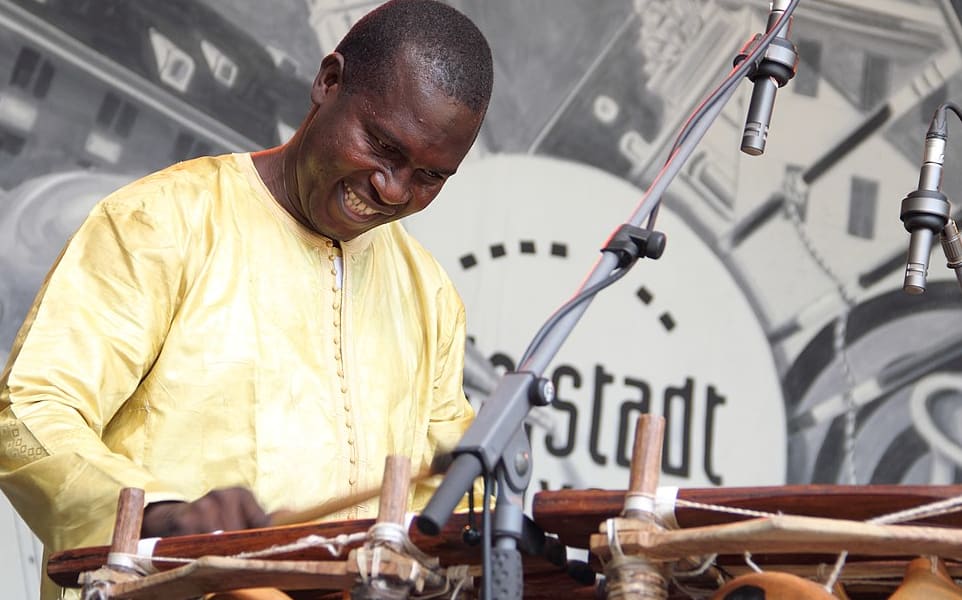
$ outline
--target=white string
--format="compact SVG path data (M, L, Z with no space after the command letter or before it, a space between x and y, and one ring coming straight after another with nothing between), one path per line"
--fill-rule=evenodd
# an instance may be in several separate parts
M962 495L961 495L869 519L864 522L872 524L892 524L920 519L933 516L938 516L962 511ZM759 518L773 518L780 514L763 511L696 502L675 498L675 505L708 511L719 512ZM839 554L833 569L824 585L827 591L831 592L840 577L848 556L848 552L844 551ZM745 552L746 563L757 572L761 572L757 565L751 561L751 553ZM611 525L609 524L609 546L611 546ZM614 520L609 519L609 523Z
M445 596L450 590L450 600L457 600L465 583L471 578L468 565L456 565L447 568L445 571L445 583L444 588L437 591L426 594L416 594L412 593L410 597L419 600L428 600ZM452 580L457 582L452 591L451 587Z
M695 578L703 574L713 567L718 554L713 554L704 558L702 563L697 569L685 571L675 569L673 564L671 579L676 588L688 596L690 600L698 600L714 596L715 590L709 591L692 589L680 578L689 577ZM714 571L715 583L718 588L722 587L725 583L724 576L720 570Z
M673 570L673 576L688 577L697 577L703 574L714 565L714 562L718 555L717 553L705 557L700 565L693 569L685 570Z
M608 545L611 551L613 558L618 558L623 556L624 554L620 544L619 536L617 534L617 519L613 518L606 519L606 529L608 541Z
M885 524L902 522L954 513L962 510L962 495L926 504L920 506L873 518L866 522L875 524Z
M680 499L676 499L676 505L691 508L699 509L707 511L720 512L752 517L763 518L768 518L777 516L779 514L762 511L720 505L708 504Z
M327 538L323 536L313 534L287 544L275 545L261 550L244 552L229 556L233 558L256 558L303 550L315 547L321 547L326 549L334 556L339 556L346 545L366 540L367 536L366 532L351 534L341 534L333 538Z
M444 596L451 589L452 581L457 582L451 594L451 600L456 599L470 576L467 566L456 566L445 569L443 573L439 573L440 565L439 560L426 554L413 544L407 534L407 528L403 525L391 522L374 523L367 533L367 542L355 553L359 574L366 585L369 579L375 579L379 576L383 550L388 547L412 559L411 570L406 580L413 583L421 577L422 571L435 574L443 583L443 588L423 594L409 592L411 598L426 599ZM370 551L370 574L367 574L368 558Z
M824 585L825 589L830 593L832 593L836 583L840 577L848 556L848 551L842 551L837 558L833 569L826 581Z
M872 518L864 522L873 524L893 524L949 514L962 511L962 495L932 502L919 506ZM726 513L758 518L770 518L786 514L781 512L777 513L720 505L704 503L677 498L675 502L676 506L691 508L714 512Z
M413 544L407 534L407 529L402 525L390 522L373 524L368 533L373 544L385 544L394 546L414 560L432 568L439 566L439 560L426 554Z
M377 545L373 549L371 563L371 578L377 578L380 573L381 558L383 546Z
M637 511L647 513L655 513L655 499L651 496L632 492L632 493L626 495L624 503L624 511Z
M366 532L351 534L341 534L332 539L313 534L299 539L291 543L275 545L261 550L249 551L227 556L227 558L236 558L243 559L263 557L294 552L316 547L325 548L333 556L340 556L345 546L363 541L368 537ZM137 570L147 574L157 572L154 563L160 562L182 564L190 564L196 562L196 558L171 557L159 556L146 556L128 553L112 553L109 555L115 559L124 559L134 565Z
M358 572L362 580L363 584L367 585L368 581L366 565L367 561L366 558L367 548L362 546L363 547L356 549L355 556Z
M146 573L142 565L132 558L131 554L119 552L109 552L107 558L107 566L111 568L127 569L132 570L139 575L145 575Z
M189 564L195 562L196 558L157 557L145 556L126 553L110 553L115 556L122 556L136 565L135 569L144 575L148 575L158 572L154 562L161 562L183 564Z

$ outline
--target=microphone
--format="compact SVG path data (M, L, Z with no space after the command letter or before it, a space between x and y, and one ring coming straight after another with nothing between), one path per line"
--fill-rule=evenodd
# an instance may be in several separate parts
M936 110L926 136L918 189L909 193L902 201L900 217L906 230L911 234L903 287L907 293L915 295L925 293L927 271L934 239L946 226L949 220L951 208L947 198L941 191L942 175L947 135L946 108L944 104Z
M799 57L795 46L789 38L792 17L789 17L772 40L756 68L747 76L753 81L753 91L751 97L740 149L745 153L754 156L761 155L764 151L772 116L777 89L785 85L796 73ZM772 0L766 31L771 31L784 13L790 0ZM736 65L747 57L763 36L757 34L741 51L735 61Z

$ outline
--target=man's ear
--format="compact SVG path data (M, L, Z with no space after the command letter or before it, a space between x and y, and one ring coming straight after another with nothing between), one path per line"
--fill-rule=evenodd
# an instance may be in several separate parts
M323 102L325 98L338 89L343 82L344 68L344 57L340 54L335 52L328 55L323 59L318 73L313 83L311 91L311 100L315 105L319 105Z

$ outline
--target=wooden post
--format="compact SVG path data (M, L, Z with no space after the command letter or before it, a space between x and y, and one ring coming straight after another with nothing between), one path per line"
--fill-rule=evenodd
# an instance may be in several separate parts
M409 458L404 456L391 455L386 457L381 493L379 499L379 504L377 522L403 524L407 508L408 495L409 491L411 466Z
M665 424L664 417L642 414L637 422L630 473L629 486L626 496L623 516L636 519L651 519L654 514L654 496L659 485Z
M639 417L636 428L629 482L629 488L626 493L621 517L610 519L602 524L600 533L591 536L590 550L605 562L605 592L608 600L662 600L667 597L667 569L665 564L652 560L643 554L636 554L624 547L637 548L637 540L643 540L649 535L662 529L655 516L654 497L659 483L665 423L665 418L644 414Z
M137 553L142 524L145 494L143 490L136 488L123 488L118 497L117 510L112 540L106 560L106 564L95 570L80 573L78 579L83 588L81 596L86 600L105 600L111 597L110 588L115 584L140 579L140 574L131 556Z
M123 555L132 555L137 553L142 524L145 494L142 489L134 488L123 488L119 494L116 518L110 550L108 557L108 566L112 568L130 569L130 560L124 560Z
M440 585L436 575L425 569L406 553L403 543L406 539L405 520L411 476L410 459L404 456L388 455L386 459L379 500L377 523L370 531L369 541L362 547L351 551L348 561L349 569L360 569L358 582L350 591L350 600L370 600L382 598L407 597L412 589L423 590L426 578L431 578L435 585ZM396 575L385 575L389 571Z

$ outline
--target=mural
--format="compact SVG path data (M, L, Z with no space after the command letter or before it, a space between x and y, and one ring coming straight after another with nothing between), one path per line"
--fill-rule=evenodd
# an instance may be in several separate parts
M940 268L941 256L934 256L929 293L919 299L900 292L907 237L897 219L899 201L916 183L924 133L935 105L955 96L960 80L958 3L924 2L801 2L791 34L802 56L798 76L779 93L767 151L762 157L748 157L737 151L750 87L728 107L680 175L666 204L712 251L742 291L766 337L779 381L786 422L786 482L956 482L960 416L957 396L941 374L954 372L951 322L962 299L950 271ZM594 166L644 189L656 173L690 109L719 82L743 43L765 26L766 3L711 1L669 1L604 2L602 11L582 9L574 2L541 6L538 2L461 4L492 34L499 58L499 85L487 130L490 151L545 155ZM944 188L950 198L960 185L958 169L947 169ZM670 243L664 262L690 250ZM690 298L705 293L698 284L689 286Z
M801 0L791 33L801 58L798 74L778 95L766 153L752 158L738 151L751 84L745 82L669 189L658 225L670 238L664 258L643 265L597 299L548 373L560 389L557 403L532 415L532 442L539 486L622 487L628 482L623 453L635 413L651 410L670 420L663 472L678 486L801 483L945 483L962 481L962 328L958 328L962 291L936 249L925 296L911 297L900 291L908 238L898 219L899 201L916 186L924 133L936 104L962 98L962 2L945 0ZM450 0L484 29L495 51L496 87L488 119L471 156L440 201L408 224L450 271L467 304L472 345L468 379L473 402L481 403L494 378L485 360L510 369L541 322L575 290L608 234L627 216L662 164L689 112L721 81L744 42L765 28L768 2L738 0ZM170 0L159 4L118 0L0 0L0 360L5 360L14 335L52 260L95 201L124 182L176 161L204 154L249 150L280 143L290 135L307 108L307 90L319 61L355 20L380 2L351 0L290 0L267 4L251 0ZM962 195L962 171L953 141L962 124L952 119L943 190L951 200Z

